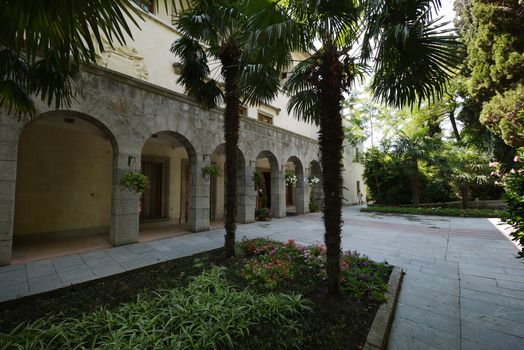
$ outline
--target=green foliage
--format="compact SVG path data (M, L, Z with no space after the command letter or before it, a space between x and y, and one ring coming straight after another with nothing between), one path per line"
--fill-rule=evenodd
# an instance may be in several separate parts
M212 177L216 177L220 175L220 169L218 165L216 164L211 164L202 168L202 176L205 177L209 176Z
M488 165L489 159L488 155L474 148L455 147L448 150L446 154L449 170L449 179L454 188L462 199L464 209L467 208L472 185L486 185L489 181L489 169Z
M517 241L524 248L524 163L522 160L524 156L524 148L519 149L519 155L515 157L513 167L507 174L501 174L500 164L496 163L491 163L492 167L499 168L491 174L497 177L501 177L500 182L505 190L504 197L507 206L503 214L503 220L510 224L513 228L512 236L514 241ZM519 251L519 258L524 258L524 250Z
M148 179L145 175L140 172L132 172L130 171L123 175L120 180L120 185L138 193L143 193L146 188L148 183Z
M263 347L268 342L278 349L298 347L303 336L298 320L309 310L308 303L298 295L290 294L272 294L258 295L247 290L237 291L226 281L224 268L216 267L196 277L187 287L163 291L150 295L143 295L137 298L136 302L125 304L115 311L111 311L103 309L79 318L68 319L59 323L54 323L52 319L42 319L31 324L19 326L9 334L0 334L0 348L5 349L38 349L42 348L57 349L83 348L114 349L132 348L137 349L250 349ZM257 337L249 336L257 331ZM261 329L267 332L262 334Z
M444 208L439 207L431 208L398 207L374 205L360 210L363 212L373 212L397 214L429 215L440 216L465 217L495 218L501 217L503 213L501 210L491 209L474 209Z
M104 37L111 44L115 42L123 45L127 37L132 37L130 24L139 25L133 17L140 13L125 0L90 0L69 2L21 0L6 0L0 7L0 88L0 106L19 118L32 118L36 113L33 95L57 109L69 106L76 93L77 85L80 80L79 69L82 62L94 63L97 50L104 51Z
M263 207L265 208L256 209L255 212L255 219L261 221L266 221L271 220L271 213L270 209Z
M519 84L516 89L508 90L501 94L495 95L489 102L485 104L480 117L480 121L489 127L493 132L502 137L506 144L516 147L524 146L524 84Z
M482 115L481 121L494 133L503 138L508 145L521 146L524 138L519 134L523 124L521 115L523 108L521 87L524 82L524 30L522 24L524 20L524 13L521 0L502 1L468 0L455 1L455 6L459 17L457 22L460 34L466 46L468 54L462 74L465 78L466 94L466 107L461 114L471 121L470 126Z

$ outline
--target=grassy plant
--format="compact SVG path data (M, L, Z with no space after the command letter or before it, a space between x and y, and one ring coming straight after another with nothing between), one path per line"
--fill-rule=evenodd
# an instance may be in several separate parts
M372 206L360 209L363 212L378 212L383 213L404 214L427 215L443 216L464 217L481 217L479 218L487 217L489 218L500 217L502 212L496 209L470 209L448 208L425 208L403 207L377 206Z
M225 280L225 268L216 267L196 277L185 287L140 296L135 302L126 304L114 311L102 309L80 318L71 318L59 323L42 319L35 322L17 327L8 334L0 334L0 349L177 349L240 349L263 348L269 344L274 348L284 348L299 347L302 337L300 323L301 315L309 309L305 300L294 294L276 294L258 295L247 290L237 291ZM257 337L250 336L253 332L257 332Z

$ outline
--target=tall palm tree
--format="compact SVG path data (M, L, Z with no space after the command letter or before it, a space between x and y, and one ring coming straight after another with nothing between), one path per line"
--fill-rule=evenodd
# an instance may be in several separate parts
M0 79L0 106L19 118L29 118L35 115L36 111L32 95L34 95L56 108L69 104L75 93L77 84L80 80L79 69L82 62L94 62L97 50L104 51L102 37L107 38L110 43L115 42L124 43L127 36L132 38L130 25L138 25L133 14L140 17L135 7L129 5L128 0L85 0L81 1L37 0L1 0L0 5Z
M187 95L199 102L205 108L215 107L223 101L225 105L224 118L225 153L226 157L225 168L226 185L225 218L225 255L229 257L234 255L234 249L236 225L236 201L237 148L239 136L239 108L241 104L259 104L269 102L277 96L280 76L278 70L291 59L288 51L268 45L262 49L246 50L244 43L249 34L246 30L247 17L244 11L244 3L233 0L196 0L191 2L188 9L179 13L176 26L183 36L172 44L171 51L181 57L181 75L177 82L184 84ZM220 68L220 74L213 76L212 66ZM267 56L268 52L276 55Z
M427 129L423 128L418 130L413 134L411 135L401 132L397 141L394 145L394 152L401 163L403 169L410 180L410 184L412 196L412 202L414 206L418 206L420 203L420 179L419 162L422 161L433 163L433 159L437 162L441 160L438 158L432 158L432 156L436 150L440 149L441 143L439 139L429 137Z
M453 185L461 197L462 208L466 210L469 206L469 199L471 191L471 187L475 185L486 185L489 181L489 169L488 165L489 159L488 155L477 149L469 147L454 147L447 152L448 164L450 171L450 179Z
M316 123L320 126L319 139L323 177L325 239L327 250L328 293L333 296L340 296L340 275L342 184L342 152L344 135L341 114L343 95L368 68L373 68L375 74L371 86L374 96L391 105L401 107L440 97L459 60L456 55L458 44L455 38L433 15L433 9L440 6L440 0L403 0L386 2L378 0L290 0L272 3L261 10L264 0L259 0L251 20L251 26L259 29L259 34L269 38L268 42L290 42L302 41L302 46L307 48L310 57L295 66L284 86L291 97L287 109L294 110L299 117Z

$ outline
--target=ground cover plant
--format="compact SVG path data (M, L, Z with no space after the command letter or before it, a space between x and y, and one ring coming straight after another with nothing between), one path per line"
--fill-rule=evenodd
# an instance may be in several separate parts
M343 253L341 262L343 299L335 300L327 297L325 246L319 244L308 247L301 246L292 241L284 243L260 239L236 244L237 257L225 260L221 249L161 264L132 273L88 285L63 295L29 299L0 312L0 348L5 349L105 348L208 349L218 348L253 349L291 349L350 349L362 346L378 306L383 302L391 267L386 264L377 264L355 252Z
M503 211L496 209L473 209L447 208L437 207L433 208L407 207L381 206L373 205L366 208L361 209L362 212L377 212L382 213L403 214L426 215L444 216L465 217L494 218L501 217Z

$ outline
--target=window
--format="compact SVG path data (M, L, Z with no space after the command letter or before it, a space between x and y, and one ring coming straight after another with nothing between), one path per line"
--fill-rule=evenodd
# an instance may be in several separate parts
M156 9L155 2L154 0L131 0L142 9L147 12L154 14L156 13Z
M273 116L260 112L258 114L258 120L264 123L268 124L273 125Z
M242 116L247 116L247 108L244 106L240 106L239 109L239 115Z

